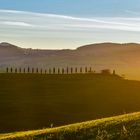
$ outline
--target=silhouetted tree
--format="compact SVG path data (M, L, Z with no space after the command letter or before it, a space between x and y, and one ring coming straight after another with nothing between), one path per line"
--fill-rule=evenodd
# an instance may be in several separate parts
M9 73L9 68L7 66L6 71L6 73Z
M62 68L62 74L64 74L64 68Z
M85 73L89 72L88 71L87 67L85 67Z
M73 72L73 68L71 66L71 75Z
M24 67L23 72L24 73L26 73L26 69Z
M47 74L47 70L45 68L45 74Z
M90 74L92 72L92 68L90 66L89 71Z
M28 66L27 71L29 74L30 72L30 68Z
M114 69L113 71L113 75L116 75L116 73Z
M32 68L32 73L34 73L34 68Z
M111 74L111 73L110 69L105 69L100 71L102 72L100 73L105 74Z
M82 66L80 69L80 73L82 73Z
M55 70L56 71L54 66L53 70L53 74L55 74Z
M36 73L38 73L39 72L37 67L36 69Z
M58 68L58 74L60 74L60 68Z
M43 72L42 67L40 70L41 75Z
M49 74L51 74L51 69L49 67Z
M13 69L12 66L10 70L11 72L12 73L13 73Z
M15 73L17 73L17 68L15 68Z
M20 69L22 68L19 68L19 72L20 74L22 70Z
M66 71L66 73L69 74L69 68L67 66Z
M77 66L75 69L75 73L79 72L78 71Z

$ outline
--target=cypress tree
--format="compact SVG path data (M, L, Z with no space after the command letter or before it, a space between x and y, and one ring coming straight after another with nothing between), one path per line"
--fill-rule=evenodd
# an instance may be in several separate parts
M13 73L13 70L11 66L11 73Z
M73 68L71 66L71 74L73 74Z
M51 74L51 69L49 67L49 74Z
M27 72L30 73L30 68L28 66Z
M69 68L67 66L66 73L69 74Z
M53 74L55 74L56 70L55 71L55 66L53 69Z
M47 74L47 70L45 68L45 74Z
M17 68L15 68L15 73L17 73Z
M60 74L60 68L58 68L58 74Z
M64 68L62 68L62 74L64 74Z
M41 67L40 73L41 73L42 75L43 71Z
M82 73L82 66L80 69L80 73Z
M38 68L36 68L36 73L38 73Z
M6 71L6 73L9 73L9 68L7 66Z
M88 71L87 67L85 67L85 73L89 72Z
M32 68L32 73L34 73L34 68Z
M89 71L91 74L92 70L92 69L91 66Z
M19 68L19 73L21 73L21 68Z
M24 67L23 73L26 73L26 69Z
M76 74L78 70L76 66L75 71Z

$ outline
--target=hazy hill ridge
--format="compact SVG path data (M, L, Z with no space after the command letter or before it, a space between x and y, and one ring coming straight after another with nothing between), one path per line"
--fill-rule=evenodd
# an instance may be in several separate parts
M106 68L115 69L119 72L123 74L126 74L126 76L135 79L140 79L140 75L138 78L138 71L140 71L140 44L133 43L121 44L113 43L109 43L93 44L82 46L74 50L49 50L33 49L29 49L21 48L11 44L7 43L1 43L0 46L0 68L4 68L8 66L24 67L28 66L35 67L55 67L80 66L91 66L95 68L95 70L98 70Z

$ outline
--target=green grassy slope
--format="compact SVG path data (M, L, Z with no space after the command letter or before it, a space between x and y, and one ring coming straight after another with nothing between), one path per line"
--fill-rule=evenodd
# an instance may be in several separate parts
M40 129L50 127L51 122L56 126L60 126L68 124L80 122L106 117L117 115L130 112L135 112L140 110L140 82L136 81L123 80L123 79L114 76L85 74L67 75L52 75L30 74L0 74L0 133L28 130Z
M136 113L129 114L113 117L84 122L70 125L59 127L47 129L38 130L34 131L29 131L12 133L1 135L0 136L0 140L47 140L139 140L140 136L140 112Z

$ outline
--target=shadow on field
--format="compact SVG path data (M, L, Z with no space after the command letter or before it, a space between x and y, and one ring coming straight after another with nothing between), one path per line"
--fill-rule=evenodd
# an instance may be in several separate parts
M115 75L91 74L74 74L62 75L52 74L48 75L34 74L0 74L0 133L17 131L33 129L37 129L45 127L50 127L52 123L55 127L56 126L95 119L105 117L136 111L140 110L140 82L134 81L125 80L120 77Z

